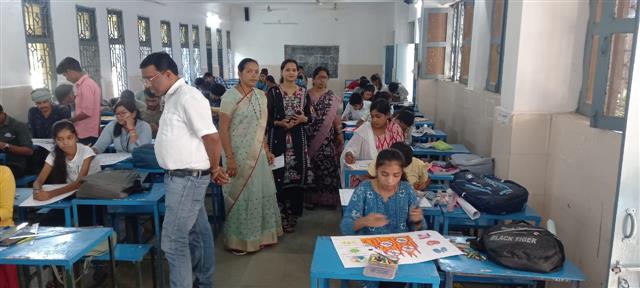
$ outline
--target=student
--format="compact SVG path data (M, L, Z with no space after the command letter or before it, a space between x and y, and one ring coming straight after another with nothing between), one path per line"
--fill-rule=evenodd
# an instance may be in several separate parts
M256 85L256 88L261 90L265 92L266 93L270 87L268 85L266 81L266 79L268 75L268 69L266 68L262 68L259 75L259 79Z
M412 143L412 133L414 130L413 126L415 121L415 117L414 113L407 109L403 109L394 114L393 119L401 128L404 133L405 141L406 144L411 145Z
M268 75L266 78L267 87L268 85L267 91L273 87L278 85L275 80L273 76L272 75Z
M56 68L57 74L62 74L69 82L74 83L76 96L75 101L75 112L71 120L77 128L79 140L82 144L89 145L95 143L99 134L100 117L101 107L101 90L97 83L86 73L82 69L79 62L75 59L70 57L66 57L60 62Z
M73 85L67 84L62 84L57 86L54 92L54 94L60 106L67 107L69 110L71 116L74 116L75 110L75 95L73 91Z
M431 164L423 162L423 161L417 158L413 157L413 151L410 146L402 142L396 142L390 146L390 149L398 150L403 156L406 161L404 171L406 177L406 181L416 190L422 190L426 189L430 181L428 174L428 169L430 168ZM369 176L376 177L375 163L372 162L369 166L368 170Z
M100 171L100 167L97 161L93 161L95 154L91 148L79 143L76 129L71 121L65 120L57 121L53 126L52 131L55 143L54 149L45 160L45 164L37 178L33 184L33 193L34 199L43 201L79 188L83 177ZM44 182L58 184L68 184L60 188L48 191L42 189Z
M379 100L372 103L370 108L371 122L366 122L354 131L352 138L347 142L341 156L341 164L352 164L359 160L373 160L377 155L378 151L389 148L394 143L400 141L404 141L404 135L399 125L391 120L390 116L390 105L388 101L384 100Z
M113 106L114 108L118 101L128 101L134 103L138 111L142 111L146 110L146 106L145 102L140 101L135 98L135 94L131 90L125 89L120 94L120 96L114 104ZM114 100L116 99L111 99Z
M363 181L355 190L343 215L340 227L343 235L372 235L407 232L423 229L426 227L422 212L418 205L416 194L406 179L403 171L406 167L406 162L401 152L394 149L385 149L378 154L375 161L375 179Z
M149 88L144 89L145 98L146 110L141 111L140 115L142 120L146 122L150 125L153 137L155 137L157 133L159 125L159 121L162 114L161 106L160 101L160 97L159 97L151 92Z
M15 180L11 171L7 166L0 166L0 227L7 226L14 226L13 218L13 208L16 189ZM18 280L16 265L0 265L0 287L19 287Z
M204 81L211 85L215 83L215 78L211 72L206 72L203 76Z
M354 80L347 85L346 90L351 91L359 87L361 82L366 80L368 79L364 76L361 76L358 80Z
M20 178L26 174L26 170L27 158L33 154L32 143L32 139L27 125L7 115L4 111L2 105L0 105L0 151L3 151L6 155L6 164L11 170L15 178Z
M211 99L210 90L210 84L200 77L199 77L194 80L194 85L202 94L207 100L210 100Z
M390 102L391 97L390 93L383 91L376 93L371 100L373 102L382 99L387 101ZM371 117L370 113L366 109L362 114L361 118L360 118L356 124L356 127L361 127L362 123L370 121ZM369 90L365 90L365 94L369 94L367 92L372 89L372 84L367 86L371 86L366 88ZM391 114L394 114L394 110L392 105L391 108Z
M392 101L395 102L401 102L403 103L407 101L408 94L409 94L405 87L400 83L398 82L391 82L388 87L389 91L392 95Z
M388 87L382 82L381 78L378 73L374 73L370 78L373 85L375 89L374 94L379 92L384 91L388 92Z
M364 87L365 87L370 84L370 82L366 77L362 76L360 79L358 86L352 91L355 93L363 93Z
M221 97L226 93L226 89L223 85L215 83L211 86L210 95L211 93L211 98L210 103L211 107L220 107L221 105ZM214 124L217 128L218 127L219 121L219 113L212 113L212 117Z
M93 147L94 153L101 153L105 151L108 146L112 144L117 152L124 152L131 153L135 148L152 142L152 131L150 125L146 122L140 119L140 113L131 101L120 101L115 105L114 112L116 119L105 126L99 138Z
M373 99L375 88L372 84L366 84L362 89L362 90L361 94L364 100L371 101L373 102L372 98Z
M349 100L349 104L344 111L342 115L342 121L356 120L360 120L365 113L370 109L371 103L370 101L363 100L361 94L357 93L353 93Z
M299 66L298 69L298 75L296 80L296 84L306 89L308 85L308 79L307 77L303 66Z
M381 151L377 156L375 163L376 178L367 180L360 184L354 191L347 207L344 212L340 227L342 235L374 235L409 232L426 229L426 224L415 193L410 184L405 181L403 170L405 161L401 153L393 148ZM383 282L379 283L373 282L361 282L362 287L405 287L405 283Z
M31 94L31 98L36 106L29 109L28 116L28 123L30 128L31 134L33 138L44 138L51 139L51 128L54 123L60 120L71 118L69 110L66 107L52 104L52 96L48 88L40 88L32 91Z

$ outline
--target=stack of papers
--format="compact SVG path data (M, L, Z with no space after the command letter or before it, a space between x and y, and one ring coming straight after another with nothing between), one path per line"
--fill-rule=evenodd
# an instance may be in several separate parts
M356 126L357 122L357 120L351 120L347 121L342 121L344 125L345 124L347 126Z
M52 151L54 148L54 141L53 139L45 138L33 138L32 141L33 145L42 147L50 151Z

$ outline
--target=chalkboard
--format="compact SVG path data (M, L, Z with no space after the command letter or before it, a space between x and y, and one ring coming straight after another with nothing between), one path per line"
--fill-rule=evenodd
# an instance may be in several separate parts
M298 45L285 45L285 59L293 59L297 61L299 65L304 67L306 76L310 78L312 77L313 70L317 67L322 66L326 67L330 73L330 78L338 78L339 50L339 46L320 46Z

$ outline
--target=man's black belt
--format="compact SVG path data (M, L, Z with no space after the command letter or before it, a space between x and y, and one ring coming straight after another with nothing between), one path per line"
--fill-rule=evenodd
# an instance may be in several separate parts
M194 177L210 175L211 174L210 170L198 170L182 169L179 169L175 170L166 170L165 173L170 176L175 177L183 178L188 176L192 176Z

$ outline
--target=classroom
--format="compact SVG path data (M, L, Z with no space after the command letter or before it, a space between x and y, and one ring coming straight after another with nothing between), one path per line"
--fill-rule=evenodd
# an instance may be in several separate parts
M640 81L631 81L640 71L635 58L640 27L638 0L136 0L4 0L0 2L0 288L37 287L207 287L239 288L312 287L438 287L453 288L522 287L640 287Z

